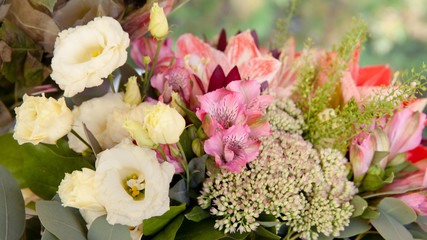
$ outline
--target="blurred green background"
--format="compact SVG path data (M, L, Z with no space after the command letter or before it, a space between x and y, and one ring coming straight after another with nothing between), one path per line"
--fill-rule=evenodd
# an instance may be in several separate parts
M304 42L309 36L317 47L330 50L333 45L339 43L341 37L350 25L353 17L360 16L367 23L369 34L368 39L361 54L360 66L389 64L393 71L407 69L413 67L418 68L427 58L427 0L359 0L355 1L333 0L326 1L310 0L296 0L296 8L292 21L291 33L297 39L297 50L301 49ZM239 30L252 29L257 31L261 44L267 47L273 46L273 38L277 19L286 17L290 7L290 0L190 0L181 7L173 11L168 17L172 32L171 36L175 42L178 37L187 31L202 38L204 34L209 40L218 35L221 29L226 28L228 37Z

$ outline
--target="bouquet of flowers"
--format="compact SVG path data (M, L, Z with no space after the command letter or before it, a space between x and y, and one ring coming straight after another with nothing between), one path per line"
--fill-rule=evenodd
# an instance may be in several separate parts
M331 51L315 49L308 40L302 51L295 51L295 40L289 36L279 49L270 50L259 45L256 32L247 30L228 38L224 30L212 41L202 40L190 34L184 34L177 40L175 51L168 36L169 27L163 7L171 8L173 1L154 3L148 2L143 11L133 17L147 23L147 27L132 28L108 16L96 17L86 23L59 31L52 52L50 84L30 88L15 109L16 119L12 132L0 136L0 226L0 239L137 239L398 239L427 239L427 149L421 140L426 118L423 112L427 99L414 97L424 86L426 67L408 74L393 75L387 66L359 67L359 50L366 34L364 23L357 19L340 44ZM0 36L19 36L17 27L11 21L3 21ZM130 56L137 65L137 70L126 63L130 44ZM0 42L13 47L17 37ZM1 70L13 67L4 60ZM102 92L106 82L110 83L108 92Z

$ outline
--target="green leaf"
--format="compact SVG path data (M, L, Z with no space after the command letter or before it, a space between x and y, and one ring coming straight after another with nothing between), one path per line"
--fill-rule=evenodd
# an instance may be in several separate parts
M363 199L363 198L358 195L357 195L351 200L351 204L354 206L355 210L353 213L352 217L356 217L362 215L365 210L368 206L368 205L367 201Z
M184 106L181 105L175 101L175 102L186 114L197 129L202 125L201 121L200 121L195 113Z
M419 227L423 229L426 233L427 231L427 216L418 216L417 219L416 223L417 222L419 226Z
M350 221L349 226L345 227L345 229L341 232L340 233L339 238L348 238L359 234L368 231L371 227L371 226L367 221L362 219L363 218L350 218Z
M388 155L389 155L389 152L387 151L375 151L374 156L372 162L372 164L376 164L375 165L379 163L382 159Z
M194 222L199 222L209 217L210 217L210 213L204 210L200 207L198 206L194 206L190 212L186 214L185 213L185 217L189 220L190 220Z
M81 157L76 153L64 146L62 141L60 147L54 145L42 144L35 145L31 144L24 144L23 152L24 162L24 171L25 179L30 189L37 195L45 199L51 199L56 193L58 186L65 175L65 173L69 173L75 170L79 170L85 167L93 169L93 166L88 163L85 158Z
M380 203L378 206L378 210L379 209L386 213L395 219L403 225L405 225L414 222L417 218L417 216L414 210L401 200L396 198L384 198Z
M184 153L187 159L191 159L195 157L196 157L192 149L192 141L191 136L189 131L190 131L189 129L185 129L182 133L179 141L184 151Z
M412 235L414 238L423 239L427 239L427 231L424 229L419 225L415 223L412 223L405 226Z
M406 228L393 217L380 209L379 208L380 216L376 219L371 219L372 224L380 234L383 237L387 240L410 240L414 238L412 236Z
M188 203L188 205L190 201L190 197L186 189L186 183L184 179L180 179L169 191L169 194L170 198L179 202L186 203Z
M265 239L280 240L281 238L281 237L269 231L263 227L262 226L258 226L255 232L256 236L257 234L257 239Z
M58 238L62 240L85 240L87 231L85 221L80 217L73 213L72 209L68 207L63 207L60 202L54 201L40 201L36 203L36 210L40 219L40 220L44 227Z
M2 165L9 169L9 170L16 180L21 188L26 188L27 186L25 181L25 177L23 169L24 169L24 160L22 154L22 146L18 144L16 140L12 136L12 134L5 134L0 137L0 146L2 146L0 149L0 165Z
M206 154L202 156L201 157L192 159L189 164L188 166L191 173L191 176L190 187L194 188L196 187L204 181L205 177L206 159L207 161L208 155Z
M154 240L171 240L175 239L176 234L180 227L184 219L184 214L183 216L182 214L178 216L171 222L158 234L152 239Z
M18 184L13 177L6 167L0 165L0 239L20 239L20 238L24 231L25 221L25 205L23 197Z
M41 84L47 76L42 72L45 71L41 62L43 50L39 47L23 32L6 19L5 18L0 29L0 39L6 42L12 49L11 62L3 62L1 68L1 72L10 83L18 82L19 86L30 87Z
M128 79L133 76L137 76L137 80L141 81L141 80L140 76L132 66L127 63L125 63L125 64L120 67L119 66L120 76L120 81L119 90L124 90L125 88L124 84L127 83Z
M375 219L379 217L381 215L376 211L375 211L368 207L367 209L366 207L366 209L361 216L364 219Z
M186 220L183 223L180 229L179 229L175 239L178 240L188 240L192 239L205 240L215 240L220 239L226 237L226 235L221 231L219 231L215 229L214 228L215 221L212 219L208 219L198 222L194 222Z
M169 223L175 217L186 209L186 205L187 204L183 203L181 205L177 206L171 206L169 210L161 216L155 217L150 218L143 221L143 231L144 235L153 235L159 231Z
M320 233L318 239L319 240L331 240L335 238L332 236L327 236L322 233Z
M42 236L41 240L60 240L57 237L47 230L45 230Z
M113 240L117 239L126 240L131 240L130 231L129 232L129 227L124 225L118 224L112 225L108 223L106 219L106 215L104 215L99 217L92 223L88 233L88 240Z
M44 6L49 9L50 12L53 13L53 9L57 1L58 0L30 0L33 2L37 4L43 5Z

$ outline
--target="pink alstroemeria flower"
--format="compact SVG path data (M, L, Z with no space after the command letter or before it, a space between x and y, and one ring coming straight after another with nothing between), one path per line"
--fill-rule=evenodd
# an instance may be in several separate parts
M187 65L191 71L200 78L201 86L194 84L192 92L194 96L200 95L206 93L210 77L217 66L220 65L226 76L234 66L238 67L240 75L243 79L257 80L258 82L271 81L280 67L279 61L270 56L263 56L258 49L252 36L249 30L248 30L230 38L227 46L224 52L218 50L194 36L190 34L185 34L180 37L177 42L177 47L176 56L185 60Z
M215 157L215 161L218 167L224 168L232 172L241 172L247 163L253 161L257 157L260 145L259 141L253 141L249 140L249 128L241 125L236 125L226 129L217 131L214 136L205 141L204 148L205 152Z
M426 190L427 188L427 159L418 162L414 164L419 170L419 171L413 173L403 178L395 179L392 183L385 186L381 189L381 192L394 191L399 190L403 190L415 187L425 187Z
M419 145L422 139L422 133L426 119L426 115L417 111L416 113L410 109L406 108L394 114L392 118L386 123L384 130L389 138L390 146L390 153L388 156L388 161L389 161L398 154L401 153L406 152L415 148Z
M375 151L375 146L376 142L374 138L369 134L367 137L358 144L358 143L353 144L350 148L349 158L352 165L353 174L354 176L354 180L356 183L361 181L367 172L372 162Z
M163 102L168 103L171 101L171 97L172 91L177 92L188 104L190 97L191 88L190 81L190 73L186 67L185 69L182 59L176 59L176 60L171 68L167 68L164 72L161 72L155 75L151 79L151 85L160 92L163 99Z
M148 69L150 69L154 60L157 49L158 44L157 39L151 37L146 38L139 38L131 42L132 48L130 54L132 58L138 66L145 70L145 65L143 62L143 57L148 55L151 59L151 62L149 64ZM154 74L164 72L169 66L171 62L175 57L175 55L172 49L172 41L169 37L162 42L162 44L154 70Z

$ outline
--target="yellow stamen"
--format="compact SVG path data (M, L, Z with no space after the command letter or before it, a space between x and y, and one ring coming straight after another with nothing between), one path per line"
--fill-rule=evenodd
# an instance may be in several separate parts
M93 58L98 56L100 53L98 51L94 51L92 55Z
M137 176L135 174L132 178L136 180L137 178Z
M132 197L135 197L139 195L140 193L141 192L137 190L132 192Z

